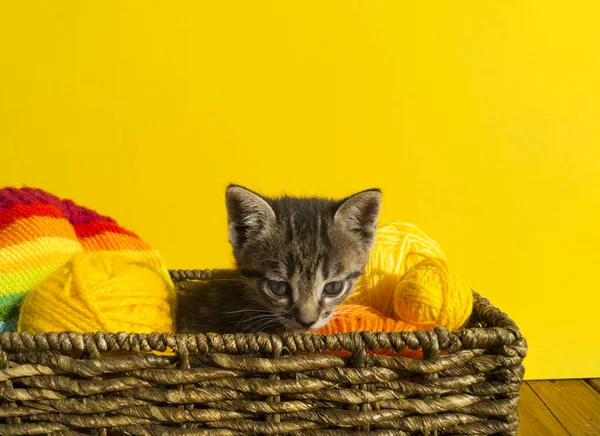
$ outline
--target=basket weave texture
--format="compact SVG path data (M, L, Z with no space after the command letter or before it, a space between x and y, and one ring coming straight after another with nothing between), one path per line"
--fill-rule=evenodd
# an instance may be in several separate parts
M322 435L351 434L407 435L486 434L517 435L519 390L524 373L523 361L528 346L515 322L476 293L473 315L468 327L453 334L442 327L430 332L397 333L363 332L329 335L303 334L200 334L190 335L118 333L0 333L0 435L64 434L203 435L278 434ZM209 270L179 271L170 271L175 282L190 280L217 280L232 275L230 271ZM423 360L371 353L385 349L398 352L406 348L423 350ZM176 355L164 355L151 352L172 349Z

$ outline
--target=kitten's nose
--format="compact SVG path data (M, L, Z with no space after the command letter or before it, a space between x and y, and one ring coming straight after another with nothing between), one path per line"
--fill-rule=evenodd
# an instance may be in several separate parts
M296 318L296 322L299 324L304 328L308 329L316 322L312 321L306 322L300 319L301 318Z
M317 319L315 319L311 320L310 317L307 317L306 314L302 314L300 310L296 310L294 316L295 314L295 318L296 322L304 328L308 329L317 322Z

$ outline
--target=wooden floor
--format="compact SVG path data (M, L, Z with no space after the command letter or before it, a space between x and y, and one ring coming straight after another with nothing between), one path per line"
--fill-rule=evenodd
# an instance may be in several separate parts
M593 379L589 380L530 381L523 384L521 391L520 419L519 436L542 435L600 436L600 379Z

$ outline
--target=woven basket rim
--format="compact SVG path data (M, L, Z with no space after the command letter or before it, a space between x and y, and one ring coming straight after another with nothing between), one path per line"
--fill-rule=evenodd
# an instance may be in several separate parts
M449 351L497 346L508 346L523 339L520 330L510 317L495 307L485 298L474 291L474 299L472 321L485 322L492 327L467 327L455 332L439 327L432 331L398 332L381 332L365 331L324 335L313 333L295 333L275 334L255 333L233 334L202 333L194 334L152 333L147 334L126 332L104 333L54 332L34 333L0 332L0 351L22 352L27 351L57 351L66 352L79 351L94 354L119 351L124 352L147 352L185 349L189 353L224 352L228 353L273 352L279 353L283 348L293 352L349 351L353 354L368 349L373 351L388 349L399 352L407 348L414 350L421 348L425 350L432 348ZM173 282L206 280L239 279L239 272L233 270L214 269L210 270L169 270Z

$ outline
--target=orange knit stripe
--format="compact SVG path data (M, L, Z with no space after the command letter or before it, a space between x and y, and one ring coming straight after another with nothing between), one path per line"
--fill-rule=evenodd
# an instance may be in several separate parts
M81 238L80 241L85 251L102 251L107 250L111 251L134 250L146 250L150 249L150 245L138 238L123 234L111 233L104 233L86 238Z
M66 219L46 216L33 216L15 221L2 230L2 248L21 244L26 242L45 237L52 237L67 238L77 240L77 237L73 228Z

